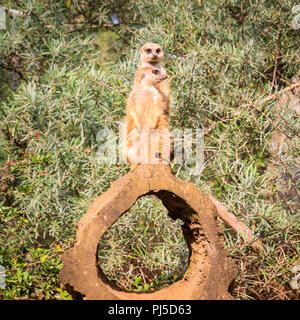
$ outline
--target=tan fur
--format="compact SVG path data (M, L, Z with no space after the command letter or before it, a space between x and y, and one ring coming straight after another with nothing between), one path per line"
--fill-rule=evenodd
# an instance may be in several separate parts
M165 68L163 67L161 63L164 56L164 53L160 45L159 45L155 43L147 43L141 47L140 52L141 68L148 67L153 67L158 68L166 72ZM170 87L168 79L167 79L163 81L162 81L156 85L156 87L164 97L167 103L166 106L166 112L170 113ZM140 80L138 76L136 76L134 82L134 86L138 85ZM152 51L148 53L149 49L150 50ZM159 50L159 52L156 51Z
M126 158L129 163L140 163L140 159L138 159L142 152L148 152L151 148L151 153L149 157L146 161L153 163L155 156L157 159L157 153L162 154L162 141L161 143L162 138L156 137L157 134L168 134L169 116L167 109L167 101L164 94L163 94L157 89L157 85L167 79L167 75L164 69L153 68L152 66L146 66L139 69L136 75L137 83L129 95L126 106L127 141L126 146ZM152 154L152 144L151 140L156 138L159 140L158 147ZM156 132L152 133L154 129Z

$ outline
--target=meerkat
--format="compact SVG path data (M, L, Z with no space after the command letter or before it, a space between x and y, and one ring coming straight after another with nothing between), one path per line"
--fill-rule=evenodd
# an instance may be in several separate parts
M167 140L169 121L169 115L167 111L167 100L164 94L163 94L157 89L157 85L166 80L168 76L164 69L156 68L149 66L141 67L136 74L137 82L133 89L128 96L126 107L126 115L127 135L125 153L123 153L130 164L147 163L153 163L153 156L148 157L148 152L153 146L149 147L149 142L154 140L159 141L157 148L154 148L155 158L159 158L163 153L162 138ZM164 134L164 138L158 136Z
M148 67L153 67L161 70L166 73L165 69L161 63L164 56L164 53L160 45L155 43L148 43L143 45L140 50L140 54L141 68ZM170 92L170 87L168 79L165 79L157 84L156 87L164 96L166 100L166 112L170 114L170 105L171 101ZM140 79L137 72L134 82L134 86L139 85Z

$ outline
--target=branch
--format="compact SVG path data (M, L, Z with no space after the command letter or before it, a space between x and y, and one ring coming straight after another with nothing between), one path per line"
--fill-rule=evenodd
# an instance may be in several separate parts
M272 94L266 97L262 102L263 103L269 102L270 100L275 99L281 95L282 94L290 91L294 89L299 86L300 86L300 81L297 82L287 87L280 92L278 93L280 94Z
M236 216L227 210L225 206L219 201L209 194L207 194L207 195L216 207L218 216L228 225L233 228L236 232L241 234L246 244L251 244L252 248L259 251L260 252L262 252L262 245L261 241L257 240L254 240L251 234L250 230L245 224L238 220Z
M23 81L24 79L25 81L25 78L23 74L19 71L12 67L6 66L2 63L0 61L0 68L2 68L8 71L17 73Z

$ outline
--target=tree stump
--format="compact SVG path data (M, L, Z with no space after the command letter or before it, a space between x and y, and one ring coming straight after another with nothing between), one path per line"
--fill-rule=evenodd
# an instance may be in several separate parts
M200 192L193 184L176 179L173 175L169 165L140 165L111 184L110 189L97 198L77 225L77 241L74 247L65 252L62 257L63 265L59 275L60 282L64 284L68 291L76 298L103 300L168 300L233 299L229 292L232 286L237 270L235 266L224 247L223 235L218 226L216 219L216 209L211 200ZM108 281L97 263L97 251L100 239L107 230L115 223L118 218L128 211L138 198L145 195L155 195L161 200L171 218L175 219L179 218L185 223L182 227L184 236L190 251L189 265L183 279L163 289L142 293L126 292L119 289L112 283Z

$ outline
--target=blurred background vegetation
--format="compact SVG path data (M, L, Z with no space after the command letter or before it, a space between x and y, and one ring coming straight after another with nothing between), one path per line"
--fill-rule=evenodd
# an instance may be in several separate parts
M92 0L8 0L0 2L6 11L5 28L0 30L0 263L6 270L6 290L0 290L0 299L71 299L56 278L61 267L60 255L74 244L76 233L75 225L95 198L109 188L110 182L125 174L130 168L122 163L111 164L98 161L96 155L99 144L97 133L102 129L111 129L118 134L118 122L125 116L125 102L132 85L134 74L139 64L138 50L146 42L158 42L165 51L165 64L170 77L173 100L171 128L205 128L205 168L200 176L189 176L186 165L171 164L173 172L178 178L193 182L202 191L213 195L250 228L254 238L262 241L265 250L260 254L252 251L231 229L224 225L226 245L239 270L233 293L234 299L299 299L299 292L289 285L293 277L292 269L299 261L300 244L299 183L299 89L280 96L281 90L299 80L299 29L292 28L292 7L298 3L291 0L199 1L113 0L96 1ZM161 202L144 196L105 235L99 244L99 263L108 278L124 290L144 291L158 289L182 278L188 261L188 251L180 229L180 221L172 222ZM278 98L265 100L268 95L278 93Z

